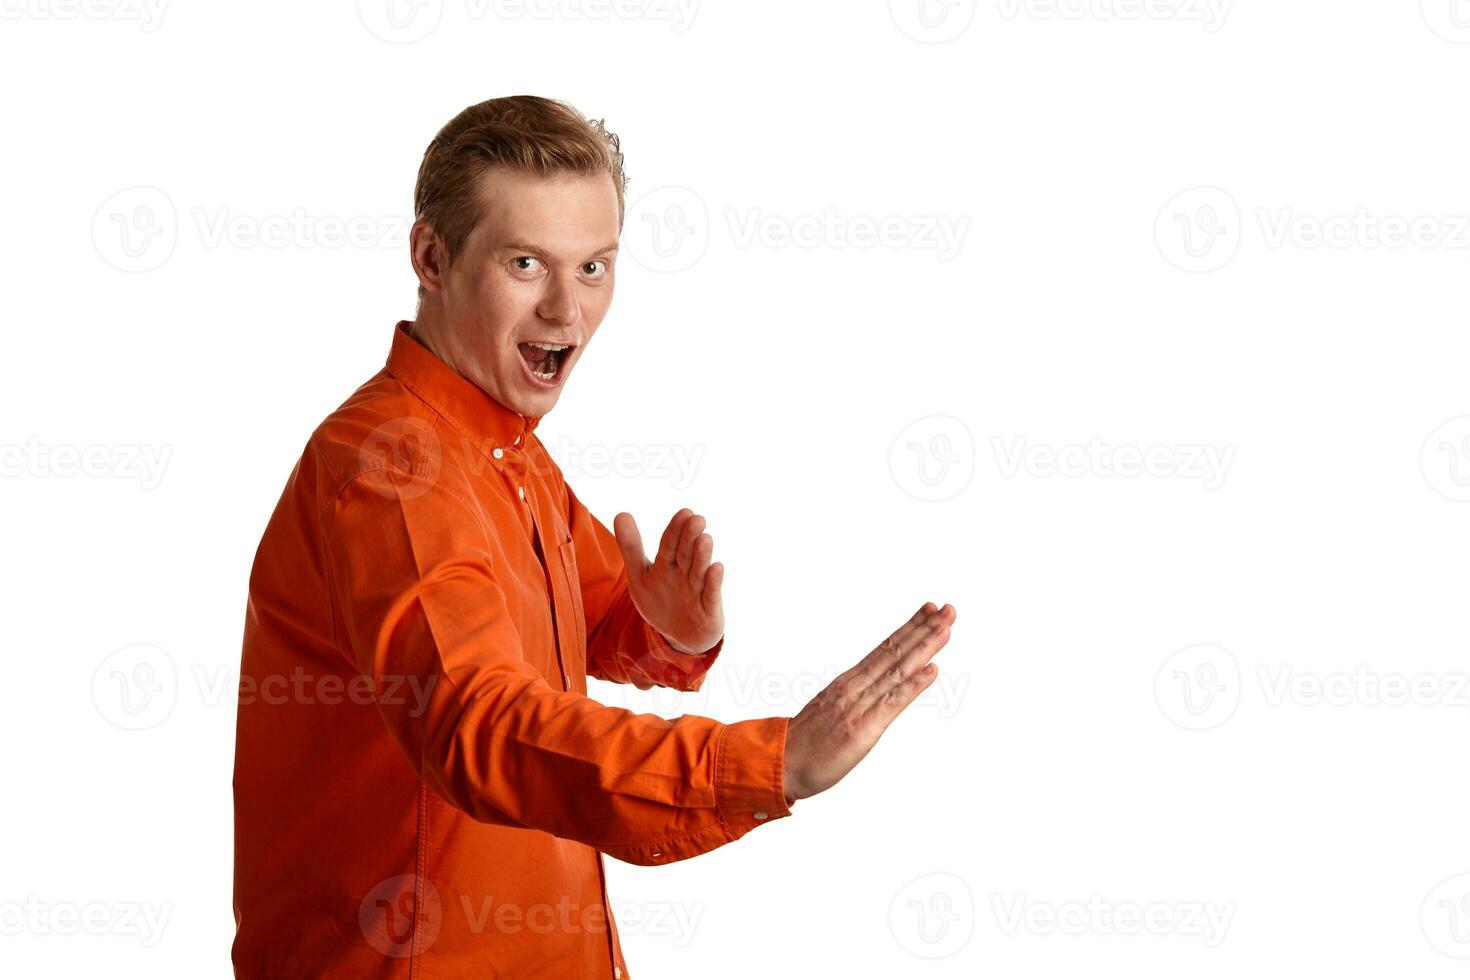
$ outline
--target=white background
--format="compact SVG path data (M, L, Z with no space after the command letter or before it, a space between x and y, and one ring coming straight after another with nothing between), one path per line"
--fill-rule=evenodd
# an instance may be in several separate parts
M1029 977L1462 976L1470 953L1466 616L1470 436L1467 329L1470 3L1181 0L906 0L807 4L429 0L394 30L385 0L323 4L0 0L4 341L0 444L6 673L0 696L7 787L0 843L0 961L7 976L228 977L234 700L247 576L265 520L314 425L384 362L394 320L414 313L406 234L418 157L439 126L468 103L519 92L565 98L621 136L631 179L617 301L557 408L538 430L601 519L630 509L650 540L681 505L705 514L727 577L728 646L701 693L680 696L593 684L607 704L733 719L795 713L826 679L857 660L926 599L958 607L939 679L846 781L737 843L669 868L608 867L633 977Z

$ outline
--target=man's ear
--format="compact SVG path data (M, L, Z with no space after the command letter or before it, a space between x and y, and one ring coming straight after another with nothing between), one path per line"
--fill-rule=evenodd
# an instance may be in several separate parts
M427 292L436 292L440 290L447 270L446 250L443 241L426 219L417 219L411 229L410 236L411 261L422 288Z

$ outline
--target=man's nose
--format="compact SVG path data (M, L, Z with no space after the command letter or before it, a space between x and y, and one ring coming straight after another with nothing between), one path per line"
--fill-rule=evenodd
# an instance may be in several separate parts
M580 306L576 292L575 280L554 278L549 281L548 289L538 305L537 313L543 319L565 325L574 325L580 318Z

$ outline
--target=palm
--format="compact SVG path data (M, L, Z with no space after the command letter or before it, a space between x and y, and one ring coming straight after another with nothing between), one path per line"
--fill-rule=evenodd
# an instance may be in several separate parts
M690 653L700 653L713 647L725 633L721 593L723 564L711 561L714 539L704 531L705 519L686 507L675 514L661 538L657 554L651 562L645 554L640 533L631 514L622 511L614 518L614 531L626 565L630 595L639 613L677 648Z

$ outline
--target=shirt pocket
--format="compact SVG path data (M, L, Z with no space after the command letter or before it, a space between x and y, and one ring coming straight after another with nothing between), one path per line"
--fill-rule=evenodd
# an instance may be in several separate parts
M562 579L562 596L557 597L557 612L558 646L563 668L567 675L569 689L585 694L586 688L587 626L574 540L570 539L558 545Z

